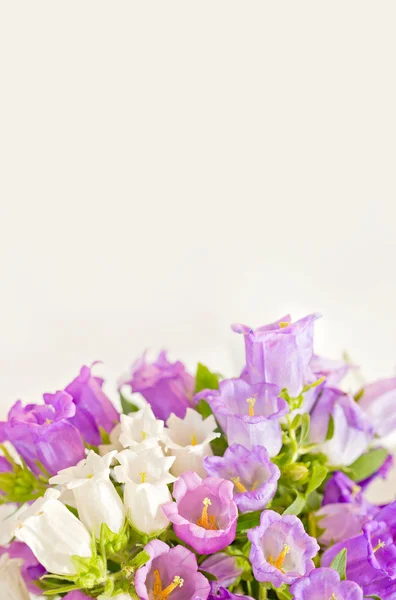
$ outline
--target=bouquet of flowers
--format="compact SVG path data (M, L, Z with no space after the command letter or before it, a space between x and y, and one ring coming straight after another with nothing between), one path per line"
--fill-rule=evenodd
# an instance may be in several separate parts
M69 600L96 598L103 600L235 600L239 599L360 600L364 597L396 599L396 502L383 506L370 504L364 493L373 478L386 476L393 459L378 441L396 427L396 379L380 380L348 394L339 387L342 379L353 366L342 361L327 360L313 353L314 314L293 323L289 315L255 330L240 324L231 327L244 338L246 363L240 376L226 379L199 363L195 376L188 373L181 362L170 362L164 352L151 364L143 354L120 384L121 415L102 390L103 381L86 366L64 390L44 394L44 403L24 406L19 400L10 410L7 421L0 423L0 575L2 600L26 600L30 593Z

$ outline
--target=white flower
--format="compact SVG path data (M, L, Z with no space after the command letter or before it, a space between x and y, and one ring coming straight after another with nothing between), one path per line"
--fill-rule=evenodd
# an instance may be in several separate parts
M0 546L5 546L11 541L13 536L13 532L14 518L18 508L17 504L11 503L7 503L5 504L0 504Z
M79 518L89 531L95 531L95 535L99 538L102 523L106 524L113 533L117 534L123 527L125 520L125 513L123 503L110 479L110 465L117 452L112 452L102 457L90 450L86 459L79 462L76 466L64 469L50 479L50 484L60 484L73 492Z
M131 448L135 451L139 451L158 446L163 439L164 425L164 421L156 419L149 404L147 404L141 409L128 415L122 414L120 417L120 423L114 428L110 434L110 444L100 446L99 451L101 455L113 450L121 451L124 448Z
M30 597L26 586L21 574L21 567L23 563L23 560L17 559L10 559L8 553L1 555L0 563L1 600L29 600Z
M133 527L139 531L148 534L157 532L167 527L169 521L162 511L162 505L172 500L168 486L168 484L176 480L169 472L175 457L164 457L162 449L158 446L138 453L128 449L118 454L117 458L121 465L114 468L114 472L118 481L125 484L124 493L124 502L128 518Z
M203 457L213 455L210 445L211 441L220 436L220 434L214 432L217 426L215 418L212 414L204 420L202 416L195 410L191 408L187 408L185 419L182 419L173 414L168 418L166 433L168 438L165 444L167 452L176 458L171 470L173 475L178 476L187 471L193 471L202 477L206 477L206 472L203 467Z
M58 500L60 493L53 489L48 489L44 496L35 501L32 505L25 509L15 521L14 534L17 539L27 544L41 564L50 572L63 575L76 575L76 569L72 560L72 556L92 557L91 542L91 537L84 525Z

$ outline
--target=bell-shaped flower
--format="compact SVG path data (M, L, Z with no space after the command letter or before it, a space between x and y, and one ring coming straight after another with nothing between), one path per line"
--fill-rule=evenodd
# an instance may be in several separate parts
M174 457L164 457L162 449L158 446L137 453L128 448L116 455L120 465L114 468L114 473L118 482L125 484L124 491L124 503L128 520L137 531L150 535L160 531L167 527L169 521L162 510L163 505L170 501L171 497L168 484L174 482L175 478L168 472L174 461Z
M250 557L255 577L259 582L271 582L275 587L279 587L283 584L291 584L297 579L309 573L315 567L312 559L319 552L319 546L316 540L305 532L302 522L294 515L288 515L282 516L272 510L266 510L261 513L260 525L248 531L248 537L252 544L250 553Z
M112 597L105 595L100 595L97 600L133 600L131 595L127 593L120 592L120 593L110 596Z
M170 502L163 507L163 511L174 526L174 531L180 539L188 544L199 554L211 554L227 547L235 539L238 510L233 498L233 486L232 482L219 478L208 477L202 480L195 472L185 472L173 485L173 496L176 502Z
M50 474L56 474L59 470L75 464L85 456L84 444L80 432L71 422L76 410L72 397L66 392L60 391L55 394L44 394L45 405L30 404L23 407L20 401L15 403L8 414L8 421L0 425L0 442L10 441L31 470L37 474L41 472L36 462L40 462Z
M204 459L204 466L208 475L230 480L234 483L234 500L241 513L264 509L275 494L280 473L279 468L271 461L268 453L264 446L253 446L252 450L248 450L243 446L235 444L227 448L223 457L211 456Z
M292 324L290 314L272 324L260 327L254 330L246 325L236 324L232 326L233 331L243 334L245 342L246 360L246 369L248 378L251 383L265 382L276 385L281 389L286 387L291 397L297 397L301 392L304 385L315 380L310 367L310 363L313 353L313 328L314 322L320 315L312 314Z
M213 554L203 561L200 566L202 570L211 574L216 578L210 582L212 594L216 594L219 590L220 587L226 588L234 584L243 573L243 569L239 563L238 565L238 559L236 556L232 556L222 552Z
M280 451L282 444L282 433L279 419L289 411L289 407L286 401L279 396L279 388L273 385L261 383L251 385L242 378L224 380L220 382L218 390L206 390L199 393L199 397L207 400L217 420L227 436L229 445L236 444L242 445L249 449L256 445L264 446L271 456L276 456Z
M97 538L99 538L102 524L106 524L111 531L116 534L122 529L125 521L125 512L123 503L110 479L110 466L114 457L118 453L114 451L102 457L91 450L86 458L79 462L76 466L60 471L56 476L51 478L50 483L64 486L67 489L72 491L79 518L89 531L94 531Z
M155 418L152 408L148 404L136 412L129 415L121 415L120 431L119 440L122 447L131 449L136 452L157 446L164 437L164 421Z
M172 466L171 471L176 477L187 471L195 471L198 475L202 476L206 475L203 465L203 460L205 456L212 456L212 451L209 443L221 435L215 432L217 424L212 414L204 420L201 414L191 408L187 408L186 414L184 418L180 418L173 414L168 419L165 434L167 438L165 442L165 446L168 454L175 457L175 461Z
M327 600L331 599L344 600L362 600L363 596L362 590L356 582L348 581L340 581L340 575L333 569L324 567L315 569L309 574L299 579L292 584L290 588L290 592L293 596L294 600Z
M174 363L169 362L165 352L161 352L157 360L152 363L148 363L145 354L132 366L131 375L121 381L120 388L123 385L129 385L134 393L137 392L141 394L151 406L156 417L163 420L165 422L172 413L182 418L185 416L186 410L191 404L191 400L193 395L195 384L194 378L186 372L184 365L178 361Z
M92 557L91 536L83 524L58 499L60 494L57 490L48 489L44 496L35 501L32 505L22 511L15 520L14 534L17 539L27 544L37 559L47 571L61 575L77 575L77 569L73 561L74 556L86 558Z
M377 381L363 387L361 391L361 396L359 400L359 405L370 420L377 435L381 436L385 436L391 433L396 427L396 378L390 378Z
M366 451L373 436L373 428L368 418L352 397L335 388L325 388L311 414L310 441L319 445L317 449L327 455L330 464L336 466L349 466ZM325 441L330 427L330 419L332 419L333 429L332 437Z
M142 567L137 570L135 577L135 588L140 600L207 600L210 590L210 584L203 574L199 572L196 556L188 549L180 545L171 548L166 544L158 540L152 540L145 548L151 559Z
M252 600L254 599L249 596L237 594L234 594L227 589L223 587L219 587L218 592L215 594L211 593L208 598L208 600Z
M83 366L79 374L64 390L71 395L76 406L76 412L72 420L73 424L78 428L87 443L93 445L98 446L101 442L101 428L110 433L119 421L119 414L110 400L105 394L102 389L103 383L103 379L93 376L91 369L87 366Z
M323 380L322 382L305 392L303 401L301 407L295 410L294 415L298 412L302 413L311 411L319 397L325 387L336 387L353 367L344 361L340 360L333 360L321 356L313 355L309 364L309 366L313 374L313 381Z
M319 509L316 513L319 528L323 531L317 540L324 546L328 546L355 536L361 534L363 525L372 518L363 504L355 503L337 503L335 504L327 504Z
M8 554L11 559L18 559L21 563L21 573L24 581L29 591L37 595L41 595L41 590L37 587L36 583L45 573L45 569L37 560L28 546L20 541L13 541L8 547L0 548L0 556Z
M18 559L13 559L6 553L1 556L0 561L1 600L29 600L30 596L21 573L22 560Z
M79 590L75 590L75 591L70 592L63 597L63 600L89 600L90 597L86 596L84 593Z
M11 542L13 535L15 524L15 515L18 510L18 505L14 503L6 503L4 504L0 504L0 546L5 546Z

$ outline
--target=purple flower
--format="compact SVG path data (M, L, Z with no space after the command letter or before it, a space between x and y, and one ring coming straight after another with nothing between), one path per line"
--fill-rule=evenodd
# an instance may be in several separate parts
M219 590L220 587L226 588L234 584L243 572L243 568L239 567L236 556L231 556L225 553L218 553L210 556L201 563L200 568L205 571L214 575L217 579L210 582L212 594L216 594Z
M324 492L323 505L329 504L342 503L357 502L359 503L363 501L363 495L362 497L361 487L357 484L341 471L336 471L326 484Z
M318 380L324 378L323 382L307 391L304 395L304 399L301 408L299 412L310 412L314 406L322 391L326 387L336 387L352 367L343 361L337 361L314 355L313 355L309 365L314 376L314 380Z
M17 451L34 473L41 473L36 463L37 460L44 466L51 475L55 474L60 470L74 465L82 459L85 455L84 445L79 431L69 420L74 416L76 408L70 395L62 390L53 395L44 394L45 405L28 404L25 408L20 401L16 402L8 414L8 421L2 424L0 441L10 441Z
M179 538L188 544L199 554L210 554L220 551L232 543L235 538L238 510L233 498L233 483L224 479L208 477L202 480L195 472L186 472L173 485L173 495L176 501L165 504L162 508L165 514L174 525L174 531Z
M352 397L335 388L325 388L322 393L311 414L310 438L311 442L320 444L321 451L327 455L330 465L350 465L366 451L373 436L373 428L368 419L359 406ZM331 418L333 419L334 431L332 438L326 442L326 438Z
M328 600L335 598L338 600L362 600L363 596L362 590L355 582L349 581L340 581L340 576L336 571L330 568L320 568L312 570L310 574L299 579L291 585L290 591L295 600Z
M232 325L233 331L244 335L245 342L247 374L251 383L265 382L277 385L280 389L287 388L290 396L298 396L301 392L304 385L314 380L310 366L310 362L313 354L313 323L320 315L312 314L292 324L290 314L272 324L264 326L254 330L247 326L239 324Z
M22 542L14 541L7 547L0 547L0 556L6 553L13 559L23 559L23 564L21 570L22 576L30 592L37 595L40 595L41 591L35 584L45 573L45 569L37 560L28 546Z
M393 542L392 536L387 526L384 522L371 521L363 526L363 534L334 545L324 553L321 563L324 566L329 566L334 558L343 548L347 548L347 562L346 571L348 580L354 581L362 587L365 596L375 593L385 600L385 596L380 591L390 586L392 581L396 576L396 547Z
M396 378L390 378L377 381L366 386L362 390L363 394L359 401L359 404L364 412L368 415L376 433L380 436L385 436L392 432L396 427Z
M89 600L91 597L86 596L83 592L77 590L75 591L69 592L65 597L64 595L63 600Z
M224 457L213 456L204 458L204 466L209 476L218 477L230 480L234 483L234 500L241 513L264 509L275 494L280 473L279 469L270 459L265 446L254 446L249 450L238 444L234 444L225 451Z
M319 528L325 530L318 539L320 543L326 546L354 537L361 533L362 527L371 517L367 509L363 504L355 503L338 503L334 504L327 504L323 506L315 513L319 521Z
M171 595L171 600L207 600L210 590L210 585L204 575L198 572L198 567L195 555L185 547L179 545L171 548L159 540L153 540L144 548L150 556L150 560L136 572L135 579L136 592L141 600L148 600L152 598L161 598L165 600Z
M290 584L300 577L309 573L315 567L312 559L320 549L316 540L308 535L305 531L302 522L294 515L288 515L282 516L271 510L262 511L259 526L252 529L248 532L248 538L252 543L250 557L255 577L259 582L270 582L276 587L280 587L283 583Z
M208 600L254 600L249 596L241 595L232 593L228 590L223 587L220 587L217 594L212 594L210 595Z
M389 453L385 460L378 470L366 479L359 482L359 486L364 490L368 487L371 482L380 477L384 480L387 479L390 470L392 469L394 462L393 456Z
M104 393L102 389L103 379L93 376L89 367L83 366L80 371L80 373L64 390L71 395L76 406L76 411L74 417L70 420L79 430L87 443L96 446L102 442L100 430L101 427L109 434L120 420L120 416L110 400Z
M147 401L151 406L156 418L160 419L166 422L168 418L172 413L181 418L185 417L186 409L190 406L194 390L195 382L194 378L186 371L184 365L178 361L174 363L169 362L166 356L166 352L161 352L157 360L151 364L146 361L146 353L132 366L131 377L127 380L123 381L121 385L127 384L131 386L132 392L139 392Z
M218 390L206 390L200 393L200 397L207 400L216 418L227 435L229 445L240 444L250 449L255 445L260 445L266 448L270 456L278 455L282 445L282 434L279 419L288 412L289 408L287 402L279 396L279 388L273 385L262 383L252 385L240 378L224 380L220 382Z

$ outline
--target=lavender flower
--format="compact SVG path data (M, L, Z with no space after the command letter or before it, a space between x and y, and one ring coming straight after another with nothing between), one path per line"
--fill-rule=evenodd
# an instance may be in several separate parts
M396 427L396 378L390 378L377 381L371 384L364 386L359 403L362 409L368 416L374 427L376 433L380 436L385 436L392 432Z
M78 590L76 591L69 592L66 596L64 596L63 600L89 600L90 597L87 596L82 592Z
M365 505L357 503L338 503L324 505L316 512L316 516L319 521L319 527L325 531L319 536L318 541L322 544L326 546L342 541L360 534L362 530L362 526L371 518L370 514Z
M193 395L195 382L193 377L187 373L183 364L178 361L174 363L169 362L165 352L161 352L157 360L148 364L145 353L132 367L131 377L121 383L121 386L125 384L130 386L133 392L140 392L151 406L156 418L166 421L172 413L181 418L185 417L187 407L191 406L191 400Z
M62 390L53 395L44 394L45 405L29 404L24 408L19 400L14 404L8 415L8 421L2 424L0 428L0 442L9 440L33 472L40 473L37 463L38 460L47 470L51 474L55 474L60 470L75 464L85 456L84 445L79 431L71 424L70 419L74 416L76 408L70 395Z
M340 581L340 576L336 571L330 568L319 568L313 570L310 574L299 579L291 585L290 591L295 600L327 600L331 599L344 600L362 600L363 596L362 590L355 582L349 581Z
M210 595L208 600L253 600L250 596L235 594L232 593L228 590L223 587L220 587L217 594L212 594Z
M226 588L234 584L243 572L243 568L239 567L236 556L231 556L225 553L218 553L210 556L202 562L200 568L205 571L215 576L217 579L210 582L211 588L211 594L216 594L221 587Z
M202 480L196 473L186 472L174 483L173 494L176 501L165 504L162 508L165 514L174 525L174 530L177 536L192 547L198 554L210 554L220 551L232 543L235 538L238 513L237 507L233 499L233 484L229 481L223 479L209 477Z
M220 477L234 482L234 500L241 513L264 509L275 494L280 473L279 469L270 459L267 451L264 446L253 446L251 451L238 444L232 444L226 451L223 457L214 456L204 458L204 466L209 476Z
M103 428L107 433L111 432L120 419L119 415L112 403L102 390L103 379L93 376L90 368L86 366L82 366L80 373L64 390L71 395L76 406L76 412L71 421L80 431L87 443L96 446L101 443L101 439L100 428Z
M0 556L7 553L11 559L21 559L23 562L21 569L21 573L24 580L29 591L36 595L40 595L41 591L35 584L45 573L45 569L37 560L28 546L22 542L14 541L7 547L0 548Z
M282 434L279 419L288 412L289 408L287 402L279 396L279 388L273 385L262 383L252 385L240 378L238 379L231 379L220 381L219 390L207 390L200 393L200 397L208 401L214 414L227 436L229 445L240 444L250 449L255 445L260 445L266 448L270 456L274 456L278 454L282 445Z
M255 577L259 582L271 582L275 587L279 587L284 583L288 584L292 583L297 579L309 573L315 567L312 559L319 550L319 546L314 538L310 537L305 531L301 521L294 515L281 516L273 511L267 510L262 512L259 526L252 529L248 532L248 538L252 543L250 557Z
M320 395L325 387L336 387L352 367L343 361L339 361L328 359L324 357L313 355L311 360L309 366L314 376L314 380L324 379L324 381L318 385L305 392L302 405L298 412L311 412Z
M292 324L290 314L269 325L263 326L255 330L245 325L237 324L232 325L233 331L244 335L245 342L247 374L251 383L264 382L274 384L281 388L287 388L291 396L298 396L306 383L313 381L313 376L309 365L313 354L313 323L320 315L312 314Z
M210 585L204 575L198 572L198 567L195 555L185 547L179 545L171 548L159 540L153 540L144 548L150 556L150 560L136 572L135 579L136 592L141 600L167 600L170 595L172 600L206 600L210 591Z
M354 502L359 503L363 502L361 487L357 484L341 471L336 471L326 484L324 492L323 505L329 504Z
M335 388L325 388L311 415L310 440L314 443L320 444L321 451L327 455L330 465L350 465L366 451L373 436L373 429L368 419L352 397ZM334 433L331 439L326 442L326 437L331 417L333 419Z

